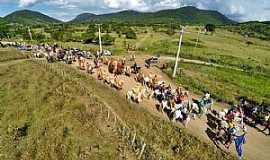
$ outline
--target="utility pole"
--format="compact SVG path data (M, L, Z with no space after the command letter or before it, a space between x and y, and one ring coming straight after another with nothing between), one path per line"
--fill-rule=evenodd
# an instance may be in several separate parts
M173 78L177 77L176 76L176 72L178 67L178 63L180 59L180 54L181 50L182 40L184 32L184 28L183 26L181 32L180 30L179 44L176 58L173 74Z
M198 42L199 42L199 38L201 31L200 27L199 29L196 42L195 48L197 48Z
M99 40L100 50L100 54L102 54L103 50L102 51L102 46L101 33L101 24L97 24L99 32Z
M28 28L28 32L31 42L32 40L32 34L29 26Z

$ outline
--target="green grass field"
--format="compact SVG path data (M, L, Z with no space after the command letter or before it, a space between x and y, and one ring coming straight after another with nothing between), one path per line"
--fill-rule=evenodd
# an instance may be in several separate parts
M216 67L185 63L181 63L181 66L183 73L177 77L177 81L185 86L187 89L201 94L204 91L210 91L214 97L216 99L223 102L232 102L237 103L240 97L245 97L249 99L260 103L264 101L270 105L270 78L259 74L248 73L230 69ZM170 68L167 72L170 76L172 72Z
M0 154L3 159L98 159L117 159L124 156L129 159L133 159L137 157L127 145L127 143L115 131L113 124L113 118L107 122L104 118L108 116L106 111L101 112L100 107L104 106L103 102L106 102L127 125L132 131L136 131L137 135L141 137L147 145L146 150L149 154L145 155L144 159L159 159L150 155L152 149L166 159L200 159L205 160L228 159L233 159L230 155L223 153L212 146L201 141L197 138L192 136L183 129L175 126L159 117L151 114L145 109L129 103L115 91L83 75L73 68L60 64L54 64L48 68L28 60L16 63L5 63L0 69L0 134ZM72 80L65 79L51 70L63 70ZM180 152L175 152L173 148L177 148Z

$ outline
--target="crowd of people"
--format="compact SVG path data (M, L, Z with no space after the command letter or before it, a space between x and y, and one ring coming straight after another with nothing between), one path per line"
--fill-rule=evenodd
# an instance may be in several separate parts
M185 127L191 119L196 117L196 114L200 116L204 114L212 108L213 102L211 98L209 93L206 93L203 97L196 101L191 98L188 91L184 91L181 87L173 88L170 84L166 84L166 82L162 80L159 80L157 75L146 75L139 71L135 75L135 80L141 85L135 87L128 91L127 95L128 99L130 99L138 103L142 102L144 98L151 98L155 100L158 108L161 112L166 113L171 120L183 122ZM136 62L133 66L137 66ZM135 68L137 67L132 67Z

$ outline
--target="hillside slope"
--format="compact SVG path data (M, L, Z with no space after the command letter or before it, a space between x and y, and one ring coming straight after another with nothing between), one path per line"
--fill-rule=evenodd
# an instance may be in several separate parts
M117 13L105 14L101 15L87 14L80 15L75 18L70 22L76 23L80 23L92 21L101 22L118 22L141 23L169 23L173 22L177 23L198 24L204 24L208 23L219 24L227 24L234 23L233 21L227 18L227 17L216 11L201 10L194 7L182 7L184 8L175 9L163 10L155 12L139 12L130 10L118 12Z
M115 118L111 113L108 117L108 111L105 106L105 101L133 132L130 133L131 140L136 131L136 137L143 137L143 140L147 145L144 153L142 159L160 159L151 153L156 152L165 159L177 159L184 158L188 160L195 159L210 160L221 159L231 159L232 157L190 135L185 130L175 126L170 123L148 113L148 111L129 103L115 92L87 77L83 76L70 67L66 67L60 64L55 64L45 67L37 63L27 61L16 64L7 65L0 68L0 95L1 99L0 118L0 142L0 155L5 159L78 159L82 157L85 159L117 159L121 158L128 159L132 159L136 158L127 145L121 135L117 134L114 130L119 130L118 124L114 124ZM53 71L61 69L58 74ZM64 78L69 76L71 80ZM134 143L142 143L136 140ZM100 98L95 98L95 95Z
M4 17L5 20L11 23L15 23L28 25L43 24L61 23L61 21L48 16L43 14L39 12L28 10L19 10L21 11L16 11Z

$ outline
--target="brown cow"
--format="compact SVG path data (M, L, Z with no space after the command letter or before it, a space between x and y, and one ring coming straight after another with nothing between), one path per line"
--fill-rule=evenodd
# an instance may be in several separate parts
M109 72L114 74L117 75L123 74L125 66L125 61L123 60L115 61L117 60L113 60L109 63L108 70Z
M103 68L98 68L97 70L97 74L98 80L103 80L105 78L106 74L104 70L101 69Z
M111 83L112 87L114 87L119 90L121 90L123 88L124 82L117 77L118 76L115 76L112 84Z

